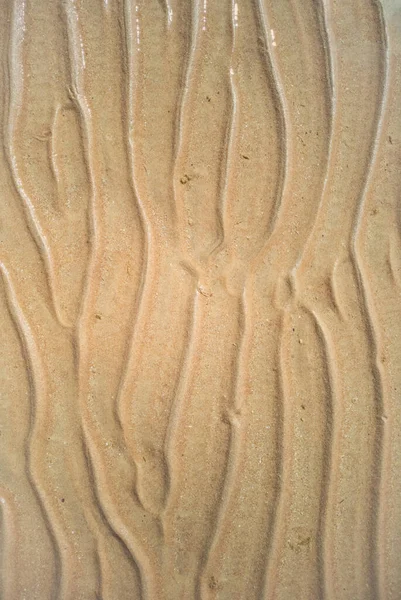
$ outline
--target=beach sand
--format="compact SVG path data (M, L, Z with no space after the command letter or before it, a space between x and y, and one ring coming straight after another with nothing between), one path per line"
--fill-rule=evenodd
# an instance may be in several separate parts
M388 0L0 0L0 120L0 598L6 600L401 600L401 1Z

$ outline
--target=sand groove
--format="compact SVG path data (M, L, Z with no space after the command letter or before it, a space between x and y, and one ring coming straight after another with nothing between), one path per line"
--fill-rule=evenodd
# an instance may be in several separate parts
M401 411L399 406L401 341L399 326L401 249L399 198L401 10L393 0L218 1L206 0L1 0L0 42L3 78L0 88L3 133L0 160L0 319L4 343L0 351L0 594L3 599L162 600L394 600L401 599Z

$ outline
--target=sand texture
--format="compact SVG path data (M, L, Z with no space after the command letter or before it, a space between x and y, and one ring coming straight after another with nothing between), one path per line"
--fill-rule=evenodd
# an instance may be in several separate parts
M401 0L0 0L0 333L0 600L401 600Z

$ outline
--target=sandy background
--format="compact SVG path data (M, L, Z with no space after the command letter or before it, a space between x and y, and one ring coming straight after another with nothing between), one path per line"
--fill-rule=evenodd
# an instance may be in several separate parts
M0 332L0 598L10 600L401 600L401 109L401 1L392 0L0 0Z

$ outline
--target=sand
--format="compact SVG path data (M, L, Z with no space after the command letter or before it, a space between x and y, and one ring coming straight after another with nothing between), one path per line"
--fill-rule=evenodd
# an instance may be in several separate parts
M401 167L401 4L400 0L118 0L1 0L0 296L0 598L6 600L401 600Z

